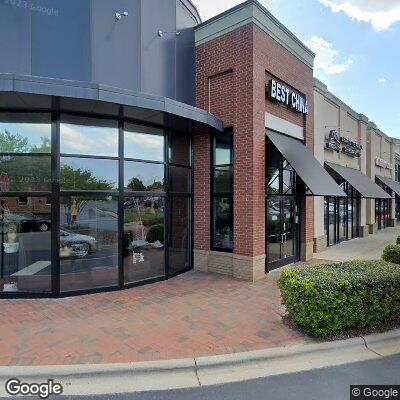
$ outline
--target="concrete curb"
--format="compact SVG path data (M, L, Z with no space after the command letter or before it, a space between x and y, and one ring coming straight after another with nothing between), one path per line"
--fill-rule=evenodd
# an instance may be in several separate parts
M43 382L51 378L62 383L64 387L64 394L76 395L104 394L205 386L314 369L372 359L400 353L400 329L387 333L353 338L346 340L276 348L241 353L176 360L142 362L123 364L105 364L93 365L6 367L0 367L0 395L5 395L4 384L9 378L17 378L25 382Z

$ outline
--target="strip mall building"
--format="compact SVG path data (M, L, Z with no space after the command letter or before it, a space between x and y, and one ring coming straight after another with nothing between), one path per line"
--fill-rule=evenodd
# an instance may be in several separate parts
M203 23L190 0L81 0L79 4L58 0L40 0L40 7L23 8L11 2L0 3L0 38L0 53L9 55L0 59L0 151L1 229L0 296L62 296L120 289L167 279L192 269L225 274L250 281L264 279L268 271L301 260L308 260L327 247L395 225L399 217L398 197L400 189L396 152L397 144L365 116L356 112L330 93L324 84L313 78L314 54L255 0L248 1Z

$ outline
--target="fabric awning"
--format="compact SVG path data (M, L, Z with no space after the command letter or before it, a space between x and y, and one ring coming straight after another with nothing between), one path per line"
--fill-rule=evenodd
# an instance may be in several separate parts
M384 184L390 188L393 192L399 196L400 196L400 182L397 182L390 178L376 175L377 180L378 179Z
M267 135L280 152L300 177L306 185L315 196L333 196L344 197L347 195L344 192L313 155L302 142L293 138L268 130Z
M340 165L332 163L326 163L326 165L339 175L358 191L362 197L366 198L379 199L389 199L392 197L387 193L366 175L360 171L352 168L340 166Z

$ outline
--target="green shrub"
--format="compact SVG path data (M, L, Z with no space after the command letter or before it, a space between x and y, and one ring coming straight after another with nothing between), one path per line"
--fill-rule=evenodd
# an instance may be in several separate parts
M332 333L339 332L347 328L367 327L384 320L400 312L400 265L379 261L352 261L327 265L296 266L284 270L278 281L278 286L281 292L282 300L291 319L308 333L314 336L324 337Z
M400 236L398 236L396 240L396 244L399 245L400 245Z
M148 232L146 236L146 239L148 243L153 243L157 241L158 241L163 244L164 244L164 225L162 224L152 225Z
M390 244L385 247L385 248L383 252L382 259L387 262L395 263L396 264L400 264L400 245L396 244L397 245Z

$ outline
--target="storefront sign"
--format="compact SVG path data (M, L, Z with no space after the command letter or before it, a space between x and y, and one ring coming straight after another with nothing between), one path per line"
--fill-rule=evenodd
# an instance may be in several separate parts
M283 103L290 108L295 111L303 114L308 116L308 103L304 96L293 90L287 86L273 79L271 79L268 84L267 93L268 98L274 101Z
M391 170L393 169L392 165L388 162L380 158L376 158L375 160L375 164L376 166L384 169Z
M347 155L351 157L361 157L362 145L346 137L341 137L337 130L330 130L328 138L326 144L326 148L330 150L336 151L338 153L342 153Z

